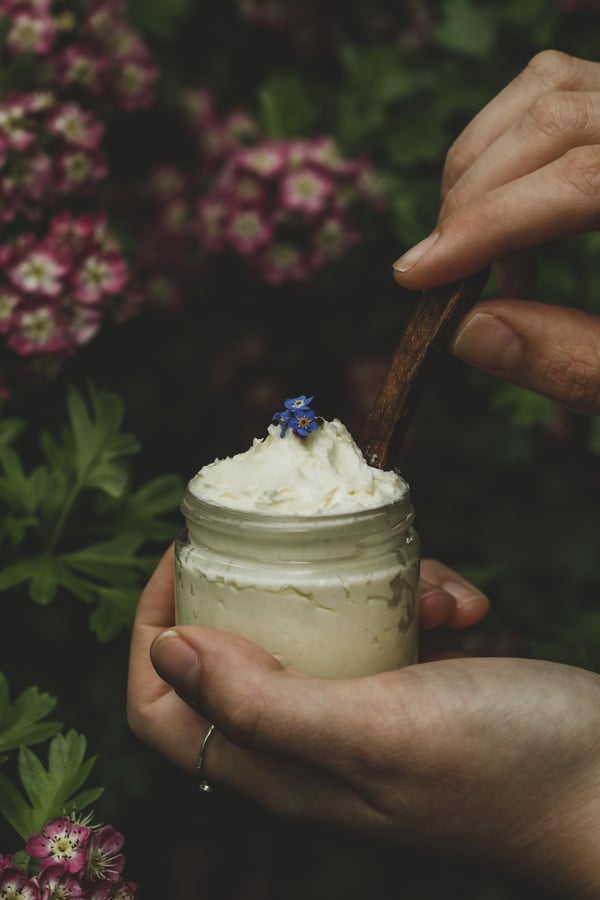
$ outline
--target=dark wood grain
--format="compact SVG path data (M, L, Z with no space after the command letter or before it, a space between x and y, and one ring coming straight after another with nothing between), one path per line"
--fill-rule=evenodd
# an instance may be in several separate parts
M398 457L422 384L432 360L440 350L446 348L460 322L478 299L488 278L487 269L464 280L428 291L424 291L395 349L392 360L373 407L367 419L358 443L369 464L382 469L391 469L397 465Z

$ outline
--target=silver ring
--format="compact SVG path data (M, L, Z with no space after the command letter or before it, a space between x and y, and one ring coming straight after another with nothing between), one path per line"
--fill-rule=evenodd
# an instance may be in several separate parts
M215 725L211 724L202 742L198 756L196 769L198 780L198 789L204 793L211 793L213 789L212 787L206 779L203 771L204 761L204 757L207 745L210 738L213 734L215 730Z

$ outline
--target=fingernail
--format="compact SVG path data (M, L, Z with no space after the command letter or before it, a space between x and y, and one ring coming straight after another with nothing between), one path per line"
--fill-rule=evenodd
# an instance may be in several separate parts
M452 345L452 352L464 362L485 368L509 372L517 366L523 356L523 345L521 339L502 321L489 313L474 313L461 327Z
M446 581L441 586L442 589L453 596L457 602L458 606L464 607L477 600L486 599L484 595L474 587L468 587L458 582L450 581Z
M398 259L394 262L393 267L396 271L403 273L407 271L411 268L422 258L438 239L440 235L438 231L434 231L430 235L414 246Z
M159 635L154 641L151 647L151 656L152 662L160 676L179 691L189 696L193 694L201 668L201 663L195 650L174 631L168 630Z

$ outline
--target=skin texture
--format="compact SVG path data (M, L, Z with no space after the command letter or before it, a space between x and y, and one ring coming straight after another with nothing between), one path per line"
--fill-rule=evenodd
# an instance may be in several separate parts
M134 733L190 773L210 721L218 728L206 747L205 776L253 797L280 814L322 820L432 852L499 863L530 874L573 899L600 897L600 678L591 672L536 660L443 658L444 652L406 669L367 678L327 681L284 670L270 655L239 637L199 628L174 627L172 550L168 550L140 600L132 641L128 695L129 720ZM600 65L551 51L542 53L473 120L449 151L443 177L439 220L432 235L396 262L395 279L407 288L422 289L455 280L489 264L497 264L504 297L479 303L459 327L451 348L457 357L483 370L583 410L600 413L600 322L588 314L528 300L535 270L533 250L542 243L598 227L600 219ZM485 614L488 601L462 578L437 561L426 560L422 567L421 628L433 634L474 624Z
M595 413L600 412L600 320L584 311L529 301L535 275L534 249L545 242L600 228L600 64L574 58L552 50L535 56L526 69L503 90L471 122L449 150L444 168L439 218L427 251L409 266L415 247L394 264L394 276L403 287L419 290L448 282L495 263L505 297L477 304L455 334L452 350L458 358L487 372L547 396L563 404Z

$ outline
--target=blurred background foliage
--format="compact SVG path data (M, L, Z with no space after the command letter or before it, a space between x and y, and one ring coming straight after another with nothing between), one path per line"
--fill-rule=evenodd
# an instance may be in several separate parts
M49 88L93 113L103 123L107 173L85 197L52 198L32 221L4 216L6 244L31 231L40 242L52 215L104 213L130 274L126 287L95 300L94 335L70 332L61 345L22 343L23 318L1 329L8 338L0 350L0 491L3 616L1 666L16 693L33 684L57 697L60 719L85 734L97 760L94 778L107 788L96 807L127 836L129 871L144 898L263 898L396 896L399 889L423 900L445 893L466 898L543 897L534 887L468 864L420 859L322 829L280 822L224 790L206 803L188 781L128 734L124 712L128 631L136 596L163 547L180 526L177 504L182 485L203 463L246 448L287 396L314 394L318 414L341 418L357 434L416 298L393 284L391 262L432 229L444 156L461 129L536 53L549 48L597 59L599 7L593 0L442 0L346 0L296 4L289 0L130 0L122 14L143 43L146 80L135 101L111 84L95 94L49 75L48 50L11 55L10 4L4 3L3 97ZM487 621L462 641L472 653L537 656L600 670L600 566L597 549L600 428L598 421L464 367L448 356L440 360L420 403L401 463L411 485L424 554L442 559L481 586L494 603ZM229 160L253 147L333 139L362 192L351 213L341 206L347 243L292 273L253 267L255 252L224 238L211 245L206 219L207 201L227 199L238 184L215 196ZM590 234L540 250L536 298L600 313L599 234ZM320 219L279 199L286 224L285 242L313 241ZM42 302L13 277L18 309L39 310ZM321 170L328 196L341 196L340 163ZM78 7L65 32L85 21L86 4L54 3L55 18ZM12 836L0 826L3 852L10 852ZM260 246L264 254L276 240L272 233ZM177 173L170 186L155 173Z

